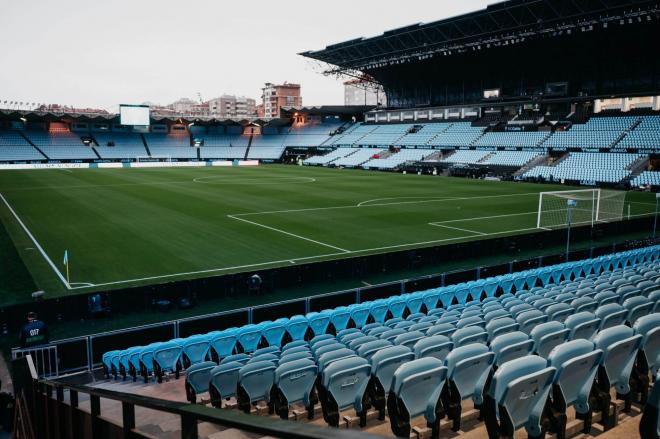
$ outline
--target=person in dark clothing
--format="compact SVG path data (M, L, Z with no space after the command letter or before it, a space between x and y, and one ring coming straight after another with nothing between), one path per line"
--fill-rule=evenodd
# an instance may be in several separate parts
M27 316L28 323L22 327L20 335L20 345L24 348L45 344L49 342L49 335L47 325L43 322L38 320L37 314L33 312L29 312Z

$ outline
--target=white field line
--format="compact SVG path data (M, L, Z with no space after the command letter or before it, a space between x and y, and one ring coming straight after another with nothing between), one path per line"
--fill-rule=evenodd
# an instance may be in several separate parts
M486 233L470 230L468 229L451 226L444 225L439 223L428 223L431 225L435 227L439 227L444 228L456 230L458 231L467 232L477 236L482 236L486 235Z
M539 213L535 211L533 212L527 212L512 214L507 214L491 216L477 217L467 218L452 220L443 221L428 223L435 226L450 223L467 221L471 221L487 219L492 219L509 217L526 215L530 215L532 214L536 215Z
M20 218L6 199L1 193L0 197L11 213L30 239L34 244L37 249L41 254L45 260L50 266L63 284L68 290L72 289L71 285L67 281L59 270L53 262L46 253L34 236Z
M400 205L417 204L434 203L446 201L459 201L498 198L539 195L537 191L533 193L507 194L501 195L478 196L472 197L447 197L443 198L435 197L420 197L422 200L385 203L363 204L381 200L396 199L398 198L377 199L364 201L355 205L333 206L329 207L309 208L283 210L267 211L233 214L230 216L237 217L286 213L294 213L329 210L351 209ZM402 197L399 199L409 199L409 197Z
M227 215L229 218L247 223L273 231L281 233L292 237L310 242L336 250L340 251L344 253L351 253L351 251L322 242L305 237L289 232L269 226L237 217L233 215Z

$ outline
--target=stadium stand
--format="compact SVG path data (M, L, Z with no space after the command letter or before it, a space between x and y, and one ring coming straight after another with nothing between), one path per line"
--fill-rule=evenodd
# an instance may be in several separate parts
M23 161L44 160L45 158L40 152L27 142L27 140L16 131L8 131L0 130L0 161L5 161L9 162L14 161Z
M107 132L101 133L99 132L92 135L98 145L95 148L102 159L114 159L118 160L125 159L135 159L135 158L148 155L141 138L139 134L115 132Z
M168 134L156 133L143 134L152 157L168 157L178 159L193 159L197 158L197 153L196 149L191 147L190 142L190 137L187 132L182 133L172 133Z
M660 186L660 172L654 171L646 171L635 177L631 182L631 186L634 187L647 186L645 185L656 186Z
M537 148L552 134L550 132L491 132L486 134L474 143L474 147L508 147Z
M449 163L457 163L472 164L479 163L487 157L491 155L492 153L488 151L464 150L459 150L454 153L448 157L443 159L442 162Z
M416 162L421 161L428 155L432 154L432 150L416 149L401 149L401 150L386 158L380 159L374 159L370 160L362 165L365 167L381 169L394 169L407 162Z
M538 166L526 172L522 178L536 178L541 177L547 180L560 180L585 181L609 183L616 183L620 182L631 175L629 167L638 160L643 159L645 156L637 154L615 153L571 153L567 158L561 161L555 166Z
M358 150L355 148L338 148L324 155L311 157L302 162L307 165L327 165L339 159L347 156L356 152Z
M98 158L92 148L84 145L79 136L67 130L39 131L35 130L25 131L26 137L52 160L92 160Z
M483 135L484 127L474 127L468 122L457 122L452 124L445 130L429 141L428 144L435 147L446 147L450 148L457 147L466 147L471 145L479 139Z
M498 151L482 162L483 165L503 166L522 167L536 158L542 155L542 153L526 151Z
M385 152L385 150L376 149L368 148L359 148L353 153L349 155L342 157L332 163L337 166L348 167L356 167L362 165L366 162L375 157Z
M102 363L108 379L161 380L165 371L176 376L184 369L186 398L194 403L199 395L210 391L215 406L226 400L225 406L250 412L250 405L262 401L273 404L279 417L289 420L290 409L301 403L307 419L313 419L317 394L326 424L338 427L341 413L352 407L362 427L368 426L368 409L373 406L380 420L388 418L394 435L409 437L412 419L421 416L436 437L446 416L455 432L461 428L461 400L471 400L483 416L488 435L511 437L520 427L536 438L550 428L564 438L569 415L588 433L594 421L609 429L616 424L610 409L610 387L615 388L624 413L630 413L631 403L648 397L649 373L657 373L660 359L657 355L660 296L656 294L660 277L660 246L656 246L473 281L334 309L193 336L104 354ZM577 311L586 299L594 303L593 311ZM565 408L574 406L576 415L570 415ZM655 389L648 401L655 404ZM607 312L611 306L622 312ZM356 385L344 386L348 379Z

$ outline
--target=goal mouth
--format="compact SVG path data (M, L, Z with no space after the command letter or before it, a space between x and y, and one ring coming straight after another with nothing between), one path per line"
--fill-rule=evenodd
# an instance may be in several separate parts
M623 220L626 193L621 191L598 189L584 189L582 190L574 190L550 192L543 192L539 194L539 201L537 221L537 229L550 230L567 227L571 225L581 226L588 225L593 226L598 223L605 223Z

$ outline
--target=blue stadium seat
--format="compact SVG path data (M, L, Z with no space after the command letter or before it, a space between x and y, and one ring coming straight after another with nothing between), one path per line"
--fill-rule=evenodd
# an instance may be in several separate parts
M584 339L577 339L557 346L548 356L548 366L554 367L557 371L553 380L553 391L551 395L551 402L548 414L552 430L557 432L558 439L566 438L567 410L572 405L575 409L577 418L583 420L584 424L582 432L586 434L591 430L592 408L589 404L589 398L596 374L604 352L596 348L592 342Z
M649 378L649 371L652 376L656 376L660 370L660 313L655 313L638 318L633 327L634 334L642 336L642 340L631 379L631 383L635 386L634 391L640 394L640 403L645 404L648 396Z
M284 420L288 419L289 407L296 402L302 402L308 412L308 419L313 419L314 413L314 406L316 402L316 397L313 390L318 371L318 368L313 361L304 359L288 362L277 367L275 371L274 382L275 387L274 398L274 410Z
M280 355L280 348L276 346L269 346L267 347L258 349L251 355L254 357L258 357L261 355L268 354L272 354L278 356ZM291 353L291 350L286 351Z
M584 339L591 340L598 331L601 323L601 319L591 312L583 311L568 317L563 324L570 330L569 339L573 340L578 339Z
M306 316L309 326L312 330L315 336L325 335L328 327L330 323L330 312L325 311L320 313L312 312L307 314Z
M488 335L489 340L492 340L499 335L505 334L505 333L517 331L519 326L517 322L513 319L509 317L501 316L500 317L491 319L486 325L486 331ZM503 312L508 315L505 311L501 311Z
M453 422L452 431L459 431L461 426L462 400L472 399L476 408L480 408L483 403L483 391L496 355L483 344L473 343L454 349L447 356L445 362L448 369L447 380L447 392L443 392L443 405L449 418Z
M215 354L215 358L218 360L233 354L236 348L238 328L233 328L224 331L214 336L211 340L211 346Z
M533 309L522 313L515 317L516 322L519 324L519 331L529 334L534 327L539 324L547 321L548 319L547 315L542 312L543 311Z
M628 314L627 310L617 303L609 303L604 305L600 305L594 314L601 319L600 331L616 326L624 324Z
M552 349L566 341L570 334L570 330L566 328L563 324L557 321L551 321L536 326L531 332L530 336L534 342L534 352L543 358L547 358Z
M263 325L262 334L269 346L274 346L278 347L282 346L284 336L286 332L286 324L288 321L288 319L283 318L277 320L274 322L265 322Z
M620 325L601 330L594 338L594 345L604 353L596 384L598 392L598 398L601 402L603 424L607 429L614 426L615 420L605 408L609 406L610 398L609 394L611 387L616 387L617 397L625 401L624 412L630 412L632 397L629 383L635 360L642 341L642 336L634 334L633 329L625 326Z
M286 325L287 332L291 341L301 341L305 339L306 332L309 327L308 321L303 315L297 315L290 318L289 321Z
M388 304L385 300L381 299L375 301L370 304L370 314L376 323L384 323L389 309Z
M362 304L357 304L349 307L351 318L355 327L357 328L361 328L366 325L370 314L370 310L368 305Z
M181 369L181 361L182 348L180 344L173 341L169 342L163 343L154 349L153 354L153 370L158 382L161 383L165 373L170 372L174 372L176 377L178 380Z
M547 367L545 360L539 357L530 356L518 358L501 365L493 376L491 384L485 397L483 412L488 433L490 437L513 437L516 430L524 426L529 437L544 437L545 433L541 419L556 370L554 367Z
M645 297L641 296L635 296L627 299L623 302L623 306L628 312L626 318L626 322L631 326L633 326L637 320L641 317L648 315L651 311L654 304L649 300Z
M520 331L514 331L516 332L507 333L496 337L490 344L491 351L495 354L494 366L498 368L509 361L529 355L533 351L534 345L534 341L530 339L528 335Z
M396 345L402 345L408 347L410 350L417 342L425 337L424 333L417 331L409 331L394 338L393 343Z
M488 335L485 330L478 326L470 326L460 329L456 329L450 337L455 347L460 347L472 343L487 343L488 339Z
M416 359L430 357L436 358L442 361L444 361L449 352L453 349L453 344L448 337L440 335L435 335L422 338L413 345L413 350Z
M432 438L438 438L440 428L440 420L445 416L440 396L445 385L447 370L442 361L435 358L422 358L405 363L394 372L392 383L387 402L388 412L392 430L399 437L409 437L411 432L411 423L412 419L423 414L429 427L432 428Z
M330 426L339 427L340 411L353 407L360 418L361 427L366 426L366 408L363 408L363 401L369 380L371 368L367 360L354 356L337 360L328 365L321 371L321 383L324 389L321 401L325 420Z
M221 360L219 364L221 365L226 364L232 362L237 362L242 364L246 364L250 359L251 358L249 355L242 353L238 354L234 354L226 357Z
M184 362L184 366L189 366L204 362L210 348L210 337L206 336L192 336L185 341L182 347L182 351Z
M253 356L248 360L246 364L250 364L258 362L262 362L266 361L271 363L276 364L279 362L279 356L272 354L268 353L257 356Z
M368 342L361 345L359 347L357 350L357 355L362 358L370 360L373 355L382 349L393 345L387 341L378 339L380 340Z
M185 386L187 399L191 404L195 404L198 395L209 391L209 385L211 378L211 372L216 366L215 362L210 361L195 364L188 368L186 372L186 379Z
M337 307L332 313L330 319L331 324L335 334L336 334L345 329L346 329L350 320L350 313L347 307Z
M369 399L379 413L379 420L385 420L386 397L389 393L393 375L397 368L415 358L413 352L405 346L398 345L383 348L374 353L369 360L371 367L371 376L368 388Z
M444 335L450 337L456 330L455 326L451 324L447 323L437 323L426 331L426 336L440 335Z
M313 361L314 357L310 351L299 351L301 352L296 352L281 356L277 362L278 366L286 363L303 359L308 359Z
M249 414L252 403L259 401L267 401L269 408L269 413L272 414L274 410L270 397L274 381L274 374L277 366L272 362L268 361L259 361L243 366L238 373L237 398L239 409Z
M244 365L243 363L235 362L227 362L216 367L210 372L211 376L209 387L209 392L211 396L211 402L214 407L218 408L222 408L222 401L236 395L239 371Z

